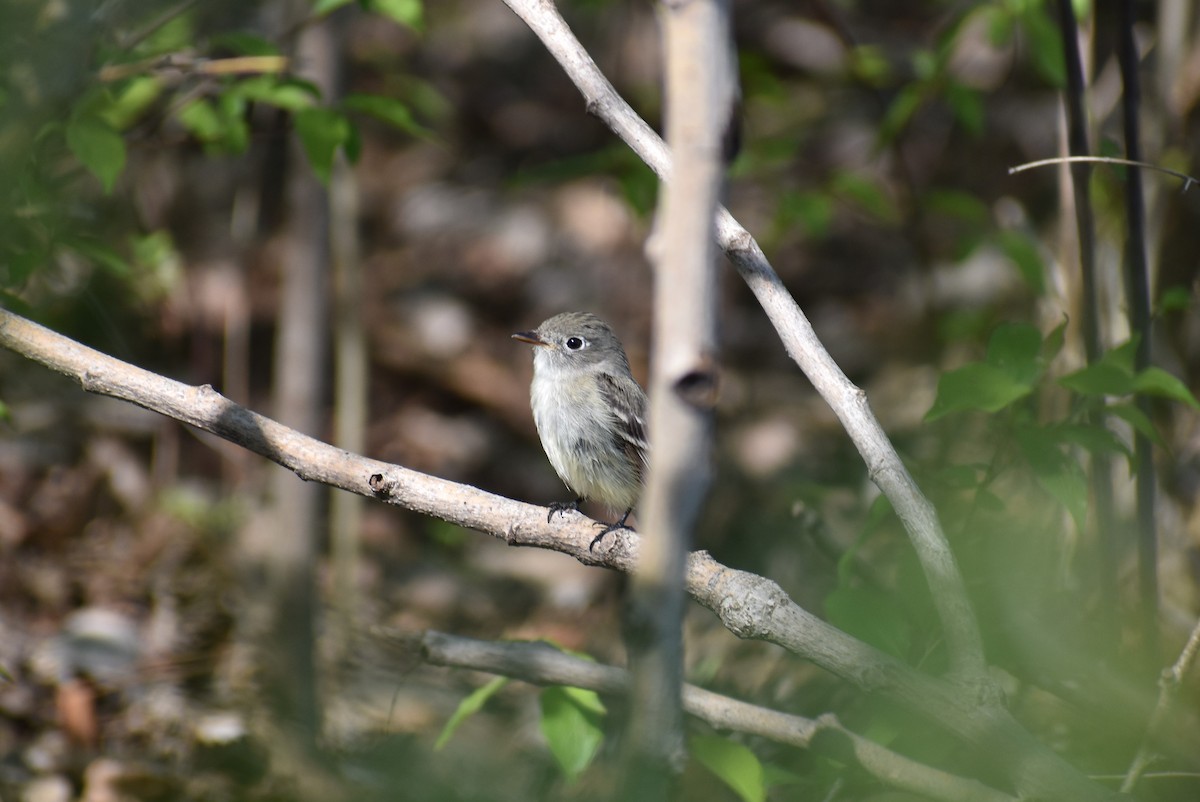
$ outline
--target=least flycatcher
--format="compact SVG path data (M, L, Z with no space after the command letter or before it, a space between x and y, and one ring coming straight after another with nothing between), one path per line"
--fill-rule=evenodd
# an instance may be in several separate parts
M515 333L512 338L534 345L534 370L531 388L531 407L541 443L554 469L576 499L550 505L549 521L555 512L574 511L585 498L624 513L615 523L607 524L591 543L592 548L609 532L623 528L641 492L648 452L645 423L646 395L632 375L624 349L611 328L596 315L570 311L545 320L535 330Z

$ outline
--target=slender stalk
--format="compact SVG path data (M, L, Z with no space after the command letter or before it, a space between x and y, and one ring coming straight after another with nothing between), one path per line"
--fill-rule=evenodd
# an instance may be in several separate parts
M1010 175L1045 166L1080 163L1093 163L1119 165L1151 170L1176 177L1184 181L1182 191L1186 192L1192 184L1200 183L1198 179L1190 175L1147 162L1113 157L1083 156L1070 156L1043 159L1025 163L1011 167L1008 171Z
M1138 538L1138 616L1146 654L1153 666L1159 652L1158 621L1157 534L1155 507L1156 477L1151 441L1142 432L1135 432L1135 456ZM1140 371L1150 367L1152 360L1150 281L1146 255L1145 201L1140 170L1127 171L1125 184L1127 227L1127 245L1126 252L1129 310L1131 329L1138 342L1135 358L1135 369ZM1134 34L1135 15L1132 0L1122 0L1119 4L1118 53L1123 85L1123 120L1126 158L1137 163L1142 160L1138 119L1141 93L1138 72L1138 58ZM1134 402L1147 417L1150 413L1149 399L1139 395Z
M1074 157L1087 157L1090 152L1084 99L1085 84L1078 27L1071 0L1058 0L1067 84L1064 100L1068 127L1068 145L1079 251L1081 286L1080 314L1086 359L1089 365L1099 360L1103 354L1096 272L1094 212L1090 200L1091 162ZM1118 591L1116 562L1117 544L1113 499L1111 459L1104 453L1094 453L1091 458L1090 487L1093 519L1097 534L1096 586L1100 612L1097 619L1109 623L1107 642L1114 645L1117 640ZM1105 417L1102 407L1089 410L1088 419L1092 426L1104 427Z

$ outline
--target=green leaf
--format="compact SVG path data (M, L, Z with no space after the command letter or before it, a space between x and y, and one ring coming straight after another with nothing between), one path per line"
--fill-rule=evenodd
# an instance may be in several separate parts
M21 251L7 253L0 267L0 282L6 287L18 287L24 284L30 276L47 265L52 255L52 251L46 243L38 242ZM0 300L9 308L15 310L20 299L0 289Z
M1024 233L1016 231L1001 231L997 237L997 244L1001 250L1012 262L1025 282L1036 295L1043 294L1045 287L1045 269L1043 260L1036 243L1031 237Z
M249 129L243 117L245 102L244 98L227 93L220 97L219 104L215 105L206 99L199 99L183 107L178 113L178 118L183 126L212 152L240 153L245 151L249 143Z
M1096 155L1105 158L1120 159L1125 156L1123 142L1109 135L1102 135L1098 147L1098 151ZM1127 178L1128 166L1121 164L1111 164L1107 166L1120 183L1124 183ZM1103 196L1098 194L1097 198Z
M80 237L68 237L63 238L62 243L65 247L75 251L114 274L121 277L128 277L131 273L131 268L127 260L114 250L99 240Z
M294 112L310 108L320 96L319 89L311 82L290 78L284 78L274 75L258 75L237 83L230 91L248 100L262 103Z
M1043 78L1054 88L1062 88L1065 84L1065 65L1061 37L1056 23L1049 17L1042 3L1027 3L1021 16L1022 27L1029 38L1029 47L1024 49L1033 57L1035 66Z
M597 716L603 716L607 714L607 710L598 694L592 690L568 686L560 686L574 704L587 713ZM594 661L590 656L569 650L561 650L571 655Z
M1139 338L1135 336L1124 343L1112 349L1102 357L1102 361L1110 362L1132 374L1134 369Z
M616 175L620 186L623 199L638 216L644 218L648 216L655 207L660 183L654 173L648 169L637 168L623 170Z
M880 494L874 499L869 507L861 529L851 546L843 552L837 563L837 570L838 582L843 586L849 583L855 571L855 562L857 554L865 542L887 522L894 519L893 507L885 495Z
M1133 380L1133 392L1145 395L1162 397L1181 402L1195 409L1200 408L1200 403L1183 382L1173 375L1160 368L1151 366L1136 375Z
M848 587L838 587L825 597L824 604L829 622L857 638L901 659L906 659L913 640L912 625L892 598L887 594L870 588Z
M98 115L87 114L70 119L66 129L66 141L71 151L94 176L99 179L106 193L110 193L124 167L126 159L126 150L123 138L112 126Z
M295 115L296 130L313 171L321 182L327 184L331 174L333 162L337 149L351 141L353 135L351 123L342 113L326 108L309 108L298 111Z
M962 490L976 488L979 484L979 478L981 471L981 467L972 465L958 465L952 464L936 468L931 474L931 478L936 484L952 490Z
M988 14L985 18L989 43L997 48L1006 48L1011 41L1015 27L1015 20L1008 8L990 7L985 7L979 11Z
M349 163L353 164L357 163L361 154L362 142L358 126L350 122L347 139L343 144L343 151Z
M902 88L888 108L880 125L880 140L882 145L890 144L909 124L912 118L924 102L924 87L920 84L908 84Z
M218 105L219 113L225 124L220 140L214 144L221 150L237 154L244 153L249 147L251 134L249 125L246 120L246 111L247 103L244 97L232 92L226 92L219 97Z
M593 692L557 686L544 688L540 695L542 715L540 724L542 732L561 770L570 781L574 781L590 764L603 740L603 732L594 706L600 701L580 703L579 694L589 694Z
M111 103L101 113L102 118L114 129L118 131L125 130L138 120L142 115L162 94L162 85L158 78L150 76L136 76L128 80L116 91Z
M763 764L764 782L767 788L808 785L811 781L811 777L803 774L798 773L769 762Z
M486 702L509 682L509 678L503 677L496 677L464 698L443 728L435 744L434 750L440 750L444 747L458 727L470 716L478 712Z
M1133 392L1133 376L1131 371L1116 360L1109 359L1109 355L1092 365L1062 377L1057 381L1061 386L1084 395L1098 396L1113 395L1126 395Z
M1082 531L1085 527L1088 507L1088 490L1086 478L1079 464L1064 453L1060 447L1049 438L1041 427L1028 427L1016 430L1017 439L1039 485L1052 497L1065 507L1074 521L1077 528Z
M894 222L899 219L899 213L891 199L876 180L847 171L841 171L833 178L831 187L833 192L851 202L878 219L885 222Z
M938 56L930 49L918 48L911 54L911 62L914 74L920 82L931 82L938 76L940 69Z
M1079 424L1057 424L1046 427L1045 431L1054 442L1081 447L1093 454L1119 454L1131 456L1128 448L1115 434L1102 426Z
M177 115L186 130L198 139L207 142L216 140L221 136L225 123L220 119L215 106L205 99L199 99L184 106Z
M1065 343L1065 335L1068 319L1064 316L1063 321L1049 333L1045 339L1042 351L1042 358L1047 364L1057 357Z
M195 22L197 17L194 8L169 18L157 27L142 41L133 48L132 53L142 57L178 52L195 46L198 39Z
M850 72L860 81L874 88L883 88L891 79L893 69L882 47L874 45L860 45L850 49L848 60Z
M418 137L427 138L431 136L431 131L417 123L407 105L395 99L373 94L353 94L346 97L342 103L345 108L367 114L400 130Z
M874 45L861 45L850 49L848 60L850 72L859 80L868 85L877 88L883 87L890 79L892 68L882 48Z
M728 786L745 802L765 802L766 790L763 766L754 753L744 746L724 738L712 736L695 736L688 740L690 755Z
M979 510L992 513L999 514L1004 512L1008 509L1008 505L1005 500L989 489L981 487L976 492L974 498L974 502Z
M367 0L367 8L383 15L402 25L419 31L423 23L423 5L422 0Z
M927 211L965 221L976 226L989 225L991 213L987 204L974 194L957 190L941 189L932 189L922 194L921 205Z
M316 16L322 16L351 3L354 0L315 0L313 7L313 14Z
M946 88L945 97L953 112L956 119L971 136L981 136L984 130L985 108L979 92L957 83L952 83Z
M1163 445L1164 442L1148 416L1133 404L1125 403L1121 404L1111 404L1105 408L1108 412L1121 418L1131 425L1134 430L1158 445Z
M1179 286L1174 286L1163 291L1158 299L1157 312L1161 314L1171 312L1188 310L1193 302L1193 294L1187 287Z
M997 327L990 336L986 357L986 363L999 369L1019 383L1033 386L1041 375L1042 367L1041 360L1042 340L1040 332L1034 326L1024 323L1006 323Z
M978 410L995 413L1031 393L1032 385L1014 378L1004 370L987 363L973 363L940 375L936 398L931 408L925 415L925 421L932 421L954 412L973 410Z
M213 49L225 49L238 55L251 56L268 56L281 55L280 49L275 43L255 34L243 31L233 31L215 36L210 39L210 44ZM345 3L352 0L344 0Z
M779 233L790 229L798 222L809 237L817 238L825 236L828 232L834 216L833 201L826 193L807 191L788 191L781 196L776 206L775 228Z

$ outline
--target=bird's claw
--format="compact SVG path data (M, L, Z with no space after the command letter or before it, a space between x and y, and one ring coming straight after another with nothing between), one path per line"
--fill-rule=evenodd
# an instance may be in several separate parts
M601 530L592 540L589 546L589 551L593 551L595 546L608 534L615 531L623 529L630 531L636 531L626 523L629 513L627 512L617 521L612 523L606 524L602 522L596 522L595 526L603 526Z
M578 512L581 499L577 499L567 502L553 502L548 505L549 511L547 517L547 523L551 522L552 518L555 513L564 514L569 511Z

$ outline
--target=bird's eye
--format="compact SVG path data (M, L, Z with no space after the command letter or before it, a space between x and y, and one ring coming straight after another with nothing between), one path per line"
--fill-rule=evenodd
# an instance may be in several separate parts
M568 338L565 342L566 347L570 350L575 351L582 349L586 344L584 340L579 337L573 336Z

